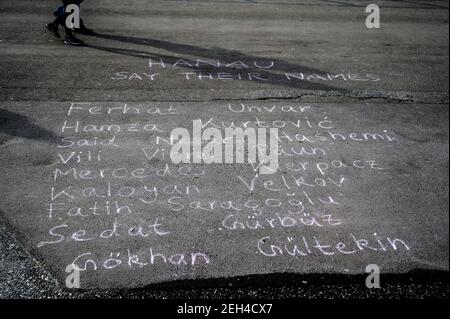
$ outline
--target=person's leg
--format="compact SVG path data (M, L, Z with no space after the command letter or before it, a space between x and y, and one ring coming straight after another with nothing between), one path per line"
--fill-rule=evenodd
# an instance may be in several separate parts
M55 17L54 21L50 23L46 24L46 28L51 34L57 38L61 38L60 33L59 35L59 30L58 26L60 25L64 25L64 21L62 21L63 19L65 7L66 6L62 5L58 7L52 12Z
M59 33L58 26L55 24L51 22L51 23L46 24L46 29L55 37L59 39L61 37Z
M59 17L59 23L63 25L65 30L65 34L66 34L64 41L65 44L74 45L83 45L84 43L83 41L75 37L71 28L67 27L66 22L67 18L69 15L69 13L65 12L65 6L70 4L74 4L79 5L79 2L75 1L71 1L67 0L68 1L63 1L64 6L63 15Z
M51 34L57 38L61 38L58 27L59 23L59 19L55 19L54 21L47 24L46 23L46 28Z
M82 45L85 43L73 35L73 31L69 28L68 28L66 24L66 20L70 13L66 13L65 10L66 5L75 4L79 5L79 2L72 0L63 0L63 5L59 7L53 12L55 19L53 22L46 24L46 29L53 35L57 38L61 38L58 30L58 26L61 25L65 28L65 36L64 43L72 45Z
M65 44L74 45L84 45L84 42L73 35L73 31L70 28L66 27L65 26L65 31L66 35L64 41Z
M62 16L64 17L56 17L54 21L45 25L48 31L58 38L60 38L59 29L58 31L58 26L61 25L63 26L65 30L66 38L74 37L73 34L72 30L66 26L65 21L66 16Z

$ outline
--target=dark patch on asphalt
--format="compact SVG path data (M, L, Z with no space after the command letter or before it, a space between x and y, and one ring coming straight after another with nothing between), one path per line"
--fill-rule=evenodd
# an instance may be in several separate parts
M42 141L50 143L56 143L60 138L54 133L31 122L27 117L20 114L8 111L9 110L0 109L0 132L9 136L10 138L0 140L0 145L3 144L12 138L17 137L35 140Z

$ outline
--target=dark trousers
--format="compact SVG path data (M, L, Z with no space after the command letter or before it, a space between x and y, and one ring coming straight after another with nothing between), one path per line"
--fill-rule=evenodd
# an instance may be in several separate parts
M66 36L72 36L73 34L71 29L66 26L66 20L69 15L70 14L65 12L65 8L67 5L74 4L79 6L83 0L62 0L62 2L64 6L65 7L61 9L61 7L57 9L56 9L54 13L56 17L53 23L56 25L60 25L64 27L65 29ZM83 23L81 19L80 20L80 27L83 27Z

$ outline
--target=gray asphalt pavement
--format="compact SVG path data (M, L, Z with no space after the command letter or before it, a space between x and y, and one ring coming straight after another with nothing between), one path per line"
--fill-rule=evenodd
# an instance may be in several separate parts
M0 1L0 209L2 227L0 277L0 297L149 297L153 298L204 297L402 298L448 297L448 84L448 1L377 1L381 9L381 29L367 29L365 7L370 1L285 0L281 1L86 1L82 5L82 18L97 34L79 36L87 46L71 47L47 33L44 27L58 1ZM192 129L193 121L200 119L205 128L279 128L279 168L275 174L258 174L253 164L173 164L169 157L171 129L180 128ZM368 264L377 264L385 281L382 290L373 291L363 286ZM66 266L74 263L81 269L81 290L65 290Z

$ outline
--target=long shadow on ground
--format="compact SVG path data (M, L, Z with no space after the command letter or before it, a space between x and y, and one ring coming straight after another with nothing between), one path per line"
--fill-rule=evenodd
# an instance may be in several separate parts
M229 63L239 61L248 64L249 68L244 71L259 73L259 77L267 80L257 82L268 84L289 87L299 89L319 91L338 91L342 94L349 91L348 90L321 83L304 80L300 80L293 77L290 81L283 73L290 73L299 76L302 72L306 77L309 75L320 75L325 78L329 72L324 71L313 68L291 63L278 59L264 58L246 54L237 50L230 50L216 47L209 49L192 45L176 43L164 40L152 39L119 35L95 33L94 36L98 38L125 43L155 48L173 52L177 56L154 54L146 51L113 47L108 47L91 44L87 46L93 49L140 58L155 59L158 63L160 58L169 65L173 65L182 59L188 61L192 61L192 56L199 59L209 59L207 61L215 65L209 65L204 63L200 66L194 68L178 63L177 67L206 74L211 73L227 73L234 69L223 65L217 66L217 60L225 60ZM251 67L254 61L259 62L264 68ZM243 76L241 81L250 81L254 82L256 80Z
M61 138L52 132L31 122L26 116L3 109L0 109L0 132L9 136L6 140L0 138L0 145L5 143L8 140L13 137L17 137L29 139L51 143L56 143Z

